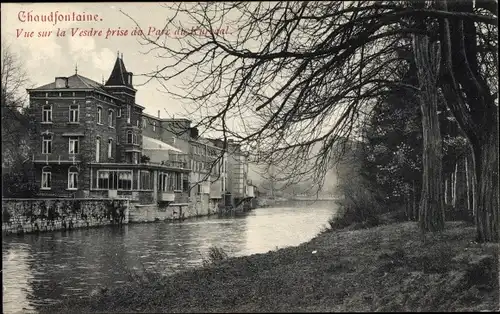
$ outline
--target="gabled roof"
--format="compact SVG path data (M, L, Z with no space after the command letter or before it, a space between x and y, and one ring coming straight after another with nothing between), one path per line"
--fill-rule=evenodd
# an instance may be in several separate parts
M83 76L76 74L72 76L68 77L68 88L75 89L96 89L102 92L106 92L103 85L97 82ZM56 88L55 80L54 82L32 89L35 90L58 89L65 89L63 88Z
M125 67L123 60L118 56L115 63L114 67L111 73L109 78L106 83L105 86L125 86L132 87L132 85L128 83L128 73Z

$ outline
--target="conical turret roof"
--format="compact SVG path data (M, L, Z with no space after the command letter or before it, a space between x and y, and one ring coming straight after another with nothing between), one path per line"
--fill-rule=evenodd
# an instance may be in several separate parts
M132 75L127 72L127 71L122 58L118 55L114 66L109 78L105 84L105 86L125 86L132 87L132 84L129 84L129 75Z

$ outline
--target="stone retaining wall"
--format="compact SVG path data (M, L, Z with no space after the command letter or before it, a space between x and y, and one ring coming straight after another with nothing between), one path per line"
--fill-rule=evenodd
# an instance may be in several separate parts
M181 220L186 218L195 217L206 216L218 213L218 202L209 200L207 195L205 200L203 197L199 197L191 203L173 203L161 205L154 204L144 205L136 204L131 206L129 217L130 222L145 222L160 221Z
M129 220L129 209L130 205L128 200L95 199L2 199L2 235L29 233L70 229L119 224L126 224Z

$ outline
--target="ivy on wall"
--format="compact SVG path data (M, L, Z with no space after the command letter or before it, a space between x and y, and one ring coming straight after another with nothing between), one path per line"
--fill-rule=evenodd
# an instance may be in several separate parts
M70 199L66 200L8 200L2 201L2 222L11 224L14 219L21 220L26 223L34 223L38 220L46 220L52 222L57 220L66 221L81 220L86 221L92 218L98 221L108 220L118 224L123 222L126 214L127 202L123 200L81 200Z

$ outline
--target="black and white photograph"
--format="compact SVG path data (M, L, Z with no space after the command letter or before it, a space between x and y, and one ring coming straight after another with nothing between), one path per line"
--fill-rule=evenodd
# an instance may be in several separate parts
M498 0L407 0L403 1L59 2L36 3L2 2L1 8L2 266L3 313L179 313L374 312L500 312L500 262L498 55Z

